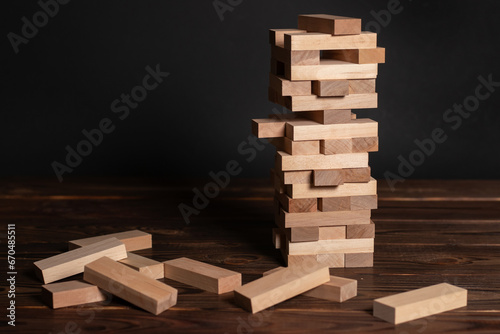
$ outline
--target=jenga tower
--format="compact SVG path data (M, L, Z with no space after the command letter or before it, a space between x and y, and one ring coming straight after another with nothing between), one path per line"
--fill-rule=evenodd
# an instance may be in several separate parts
M373 267L375 226L371 220L371 210L377 208L376 180L371 177L368 162L368 152L378 151L378 123L370 119L357 119L352 109L377 108L377 94L375 90L378 63L385 63L385 49L377 47L377 33L361 32L361 19L327 15L300 15L298 19L298 29L270 29L271 59L271 68L268 99L289 109L294 113L270 115L268 119L253 119L252 131L258 138L268 138L277 149L275 167L271 172L275 189L275 220L277 228L273 229L273 238L276 248L280 248L288 266L309 261L315 261L332 267Z

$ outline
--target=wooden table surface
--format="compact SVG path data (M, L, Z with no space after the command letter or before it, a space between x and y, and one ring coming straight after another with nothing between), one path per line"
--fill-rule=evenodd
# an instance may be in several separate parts
M154 179L103 179L93 178L66 181L60 184L52 179L4 179L0 186L2 262L6 263L6 224L16 224L17 245L16 312L16 332L23 333L136 333L262 333L266 332L289 333L357 332L390 333L452 333L468 331L500 333L500 181L405 181L392 193L383 181L379 183L379 209L372 213L376 224L375 259L374 268L332 269L331 274L358 280L358 296L341 304L300 296L277 305L268 312L251 315L234 304L232 292L220 296L168 280L164 280L179 290L178 304L156 317L116 297L110 303L53 310L44 305L40 299L41 283L34 275L32 262L66 251L68 240L134 229L140 229L153 234L153 249L137 253L161 261L183 256L242 272L244 284L260 277L263 272L283 264L278 251L273 248L271 240L272 214L272 191L267 180L235 180L187 225L176 207L182 202L192 201L192 188L205 185L202 181L176 182ZM447 281L469 290L467 307L402 325L394 326L372 316L372 301L376 298ZM5 280L2 278L2 312L6 312ZM11 332L2 313L1 333ZM4 276L7 265L2 266Z

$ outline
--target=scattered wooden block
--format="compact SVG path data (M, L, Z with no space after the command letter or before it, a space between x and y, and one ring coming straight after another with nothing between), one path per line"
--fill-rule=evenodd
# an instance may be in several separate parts
M322 226L320 227L319 228L319 239L317 240L329 240L346 239L346 226Z
M318 209L321 211L345 211L368 210L377 209L377 195L364 195L360 196L333 197L325 198L318 198Z
M328 154L326 155L335 154L350 153L373 152L378 151L378 137L362 137L358 138L348 138L338 139L320 140L320 150L321 154Z
M288 266L308 266L314 263L327 266L330 268L343 268L345 258L343 253L322 254L306 255L291 255L287 254L283 246L281 250L284 259Z
M125 244L116 238L108 238L108 239L75 249L35 262L36 272L37 276L46 284L84 272L84 266L89 263L103 256L107 256L115 260L120 260L126 258L127 254Z
M126 250L129 252L146 249L152 248L152 238L151 234L138 230L132 230L123 232L115 233L93 237L69 241L69 248L70 250L78 248L83 246L87 246L98 242L112 238L116 238L125 244Z
M252 134L259 138L267 138L284 137L285 133L285 128L286 122L274 119L265 118L267 119L252 119Z
M374 316L396 325L402 323L440 313L462 307L467 306L467 290L462 288L445 283L442 283L381 298L374 300L373 305L373 314Z
M372 195L376 195L377 186L375 179L371 178L370 182L362 183L345 183L342 185L329 187L329 186L318 187L308 184L293 184L285 186L285 193L293 199L308 198L344 197Z
M288 239L285 244L287 253L290 255L308 255L319 254L340 253L344 254L351 253L373 253L374 249L374 239L339 239L335 240L323 240L308 242L291 243Z
M349 239L375 238L375 225L372 220L371 224L351 225L346 226L346 238Z
M317 198L299 199L293 199L286 195L287 194L282 194L276 193L275 196L279 201L284 210L291 213L306 212L313 212L317 211Z
M329 169L352 168L359 168L368 167L368 153L355 153L331 155L290 155L287 153L279 150L276 155L276 162L277 170L286 171L315 170L313 169ZM321 196L311 196L307 198L319 197L323 197Z
M358 35L333 36L329 34L317 33L284 32L284 47L289 50L293 50L297 51L304 50L333 50L356 49L372 49L377 47L377 34L372 32L363 31Z
M303 95L307 96L312 94L311 87L311 81L291 81L280 76L275 75L270 72L269 85L277 94L283 96L294 96ZM349 90L349 87L346 89Z
M364 64L385 63L385 48L377 47L378 48L364 49L358 49L336 50L325 50L322 56L326 59L334 59L359 64Z
M319 14L312 14L308 15L299 15L298 20L298 27L309 32L317 32L335 35L357 35L361 34L361 19L333 15Z
M203 290L220 294L226 293L232 291L241 286L241 274L236 272L187 258L180 258L164 262L165 277L179 282L199 288Z
M287 33L303 33L307 32L305 30L293 29L270 29L269 34L269 43L272 45L284 48L284 35Z
M350 88L348 80L321 80L317 81L312 81L312 93L322 97L343 96L349 95ZM303 94L306 95L312 95L310 94Z
M313 186L337 186L343 184L344 182L343 174L342 169L332 169L328 170L313 170Z
M338 60L326 59L321 59L319 65L291 65L287 63L283 63L284 74L285 78L293 81L300 80L331 80L354 79L373 79L377 77L378 71L377 64L355 64ZM351 108L348 106L346 107L336 107L320 109L307 109L310 110L339 109L346 109Z
M372 267L373 267L373 253L351 253L349 254L345 254L345 267L348 268Z
M106 301L106 295L97 286L75 280L73 281L69 281L44 285L42 285L42 298L44 302L54 309L85 304Z
M287 137L293 141L312 140L352 139L353 138L376 137L378 134L378 122L368 119L359 119L351 120L347 123L335 124L330 124L326 125L317 123L309 120L299 120L288 121L285 125L285 132Z
M152 278L146 276L123 264L114 261L107 257L101 257L101 258L86 265L84 273L84 280L96 285L102 289L127 301L147 311L157 315L176 304L177 300L177 290Z
M284 63L289 64L293 66L298 65L320 65L320 50L293 51L287 50L282 47L275 46L271 46L271 57L280 61Z
M281 213L279 222L281 227L287 228L302 227L327 226L347 225L358 224L369 224L370 222L371 210L359 210L357 211L340 211L322 212L290 213L283 211Z
M300 117L309 119L313 121L317 122L321 124L328 124L345 123L350 122L352 118L352 114L350 109L331 109L329 110L314 111L300 112L296 112Z
M241 286L234 291L235 299L236 303L252 313L256 313L300 294L329 281L329 272L328 267L324 266L315 265L308 267L289 267Z
M285 230L287 239L291 242L296 242L315 241L319 240L319 227L313 227L315 226L311 227L301 227L289 228Z
M290 96L284 97L285 107L293 111L308 111L332 109L356 109L377 108L377 93L371 93L369 94L354 94L341 97L319 97L315 95L303 96Z
M129 252L127 254L127 258L119 261L120 263L124 264L148 277L155 279L159 279L164 277L164 270L163 272L164 265L157 261Z
M375 93L376 91L376 80L374 79L358 79L356 80L348 80L349 86L349 94L364 94Z

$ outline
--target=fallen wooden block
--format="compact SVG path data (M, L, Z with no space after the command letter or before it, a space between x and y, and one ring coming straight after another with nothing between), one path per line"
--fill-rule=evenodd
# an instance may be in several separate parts
M147 311L157 315L175 305L177 301L177 290L168 285L146 276L131 268L123 264L117 262L107 257L101 257L101 258L86 265L84 272L84 280L96 285L102 289L127 301Z
M370 224L371 210L343 211L319 212L293 213L289 213L282 210L280 216L279 225L283 228L303 227L324 226L353 225L351 224Z
M174 260L164 261L164 267L165 277L170 279L214 293L221 294L232 291L241 286L241 274L236 272L201 262L186 258L179 258Z
M320 50L293 51L287 50L282 47L271 45L271 57L280 61L284 63L289 64L293 66L298 65L320 65Z
M368 153L358 153L329 155L290 155L287 153L279 150L276 155L276 169L283 171L298 171L303 170L326 169L355 168L368 167ZM318 197L322 197L320 196L311 196L308 198Z
M293 29L270 29L269 34L269 43L272 45L284 48L284 35L287 33L304 33L307 31L303 30L295 29L291 28Z
M378 47L371 49L360 49L338 50L324 50L322 57L328 59L334 59L359 64L364 64L385 63L385 48Z
M276 193L275 196L279 201L284 210L291 213L306 212L313 212L317 211L317 198L299 199L293 199L285 194Z
M157 261L129 252L127 254L127 258L119 261L120 263L124 264L148 277L155 279L159 279L164 277L164 265Z
M319 97L315 95L303 96L288 96L284 97L284 106L293 111L309 111L333 109L358 109L377 108L377 93L371 93L369 94L354 94L341 97Z
M340 139L322 140L320 142L320 150L321 154L331 155L332 154L360 153L363 152L374 152L378 151L378 137L373 137L347 138Z
M350 122L352 118L352 114L350 109L330 109L328 110L312 111L300 112L296 112L300 117L309 119L313 121L317 122L321 124L328 124L345 123Z
M278 119L271 119L268 118L264 119L252 119L252 134L259 138L266 138L285 137L285 128L286 122L277 120Z
M338 253L346 254L349 253L373 253L374 249L374 239L339 239L335 240L323 240L307 242L301 242L293 243L286 239L285 248L289 255L306 255Z
M332 197L318 199L318 207L319 211L347 211L366 210L377 209L377 195L362 195L360 196Z
M405 322L429 316L462 307L467 306L467 290L446 283L442 283L381 298L374 300L373 305L373 314L374 316L396 325Z
M331 34L317 33L285 32L284 35L284 47L289 50L294 50L298 51L303 50L333 50L356 49L372 49L377 47L377 34L372 32L363 31L358 35L331 36Z
M106 294L96 286L80 281L75 280L73 281L69 281L42 285L42 298L44 302L54 309L85 304L106 301Z
M344 262L346 268L352 268L369 267L373 267L374 255L373 253L347 253L346 255L345 253L345 258Z
M291 81L280 76L275 75L270 72L269 82L269 86L278 94L282 96L292 96L303 95L307 96L312 94L311 87L311 81ZM347 87L347 91L350 89Z
M329 281L329 269L325 266L316 265L306 267L289 267L246 284L236 289L234 293L236 303L252 313L256 313L277 304L289 299Z
M302 294L303 295L312 297L320 299L328 300L338 302L343 302L356 296L357 294L357 280L345 278L340 277L331 275L330 277L330 281L319 286ZM264 272L262 276L266 276L279 271L285 269L284 267L278 267L271 270Z
M308 198L317 198L340 197L362 196L369 195L376 195L377 191L377 183L375 179L371 178L370 182L360 183L344 183L343 185L335 186L326 186L316 187L310 184L291 184L285 186L285 193L293 199ZM322 209L324 207L324 202L320 204Z
M333 124L324 125L310 120L301 120L299 119L286 122L285 127L286 136L293 141L337 139L350 139L355 138L378 137L378 122L368 119L359 119L351 120L347 123Z
M284 78L294 81L299 80L303 81L306 80L314 81L319 80L334 80L357 79L376 79L378 72L378 68L377 64L355 64L343 61L330 59L321 59L319 65L291 65L283 62ZM351 108L348 106L346 107L341 107L323 108L326 109L342 109ZM307 109L310 110L324 110L322 109Z
M348 80L321 80L317 81L312 81L312 93L318 96L325 97L340 96L344 96L349 95L350 88ZM312 95L310 94L303 94L306 95Z
M138 230L132 230L123 232L115 233L93 237L69 241L69 248L70 250L85 246L111 238L115 238L119 240L124 243L127 251L130 252L138 250L147 249L152 248L152 238L151 234Z
M84 266L93 261L104 256L107 256L115 260L120 260L128 257L124 243L115 238L108 238L108 239L75 249L35 262L36 272L37 276L46 284L84 272Z
M298 28L311 32L317 32L335 35L359 35L361 32L361 19L333 15L319 14L310 14L306 15L298 15Z

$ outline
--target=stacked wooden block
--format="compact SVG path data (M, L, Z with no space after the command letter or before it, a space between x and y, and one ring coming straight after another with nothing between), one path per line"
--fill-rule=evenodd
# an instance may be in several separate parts
M276 214L275 219L277 227L272 231L276 248L280 248L288 265L312 261L332 267L368 267L373 265L375 227L371 219L371 210L377 208L376 182L371 176L368 161L368 152L378 151L378 123L370 119L357 119L352 110L377 107L377 94L375 90L378 63L385 63L385 49L377 47L377 34L370 32L361 32L361 19L327 15L300 15L298 19L298 29L270 29L271 59L271 69L269 87L269 100L290 109L292 113L270 115L268 119L253 119L252 130L258 138L268 138L277 149L275 166L271 173L274 180Z

